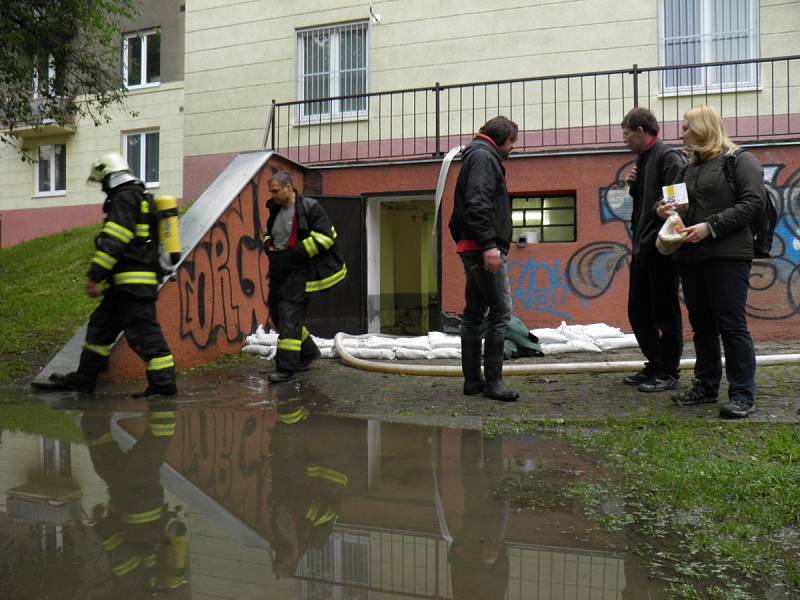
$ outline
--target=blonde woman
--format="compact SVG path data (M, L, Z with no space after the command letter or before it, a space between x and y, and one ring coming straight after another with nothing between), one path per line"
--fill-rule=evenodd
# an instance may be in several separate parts
M744 418L753 412L755 397L755 352L747 324L746 308L751 262L754 256L753 237L749 226L765 200L761 165L753 154L741 151L735 158L735 190L726 177L726 164L739 148L728 138L721 116L712 106L698 106L685 113L683 125L684 141L691 158L684 175L690 202L683 212L686 236L685 242L677 254L684 296L692 328L696 357L693 386L689 391L673 395L673 400L679 407L717 402L722 372L720 345L721 336L726 360L725 370L728 382L728 403L720 408L721 418ZM666 202L660 201L657 213L664 219L670 209Z

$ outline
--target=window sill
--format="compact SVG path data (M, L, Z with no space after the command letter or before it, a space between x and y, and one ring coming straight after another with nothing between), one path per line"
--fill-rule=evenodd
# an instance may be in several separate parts
M369 114L366 112L360 112L359 114L341 115L322 115L318 118L314 117L302 118L292 122L292 127L315 126L332 125L344 123L365 122L369 121Z
M728 94L737 94L741 92L758 92L763 90L763 86L745 85L739 87L725 87L720 89L718 86L706 88L705 86L700 86L696 88L675 90L671 90L663 92L658 92L657 97L662 98L669 98L698 96Z
M160 182L145 182L145 185L146 189L155 189L160 187Z
M161 82L156 82L152 83L144 84L129 86L125 86L126 91L133 91L149 89L160 87Z
M58 191L44 192L38 192L31 196L31 199L45 198L62 197L66 197L66 190L56 190Z

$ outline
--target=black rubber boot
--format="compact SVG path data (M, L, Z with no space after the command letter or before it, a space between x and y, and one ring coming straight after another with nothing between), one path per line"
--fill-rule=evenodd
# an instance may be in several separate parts
M475 395L484 391L484 382L481 376L481 338L462 334L461 339L461 351L462 371L464 376L463 395Z
M177 395L177 387L173 384L171 385L156 387L152 385L148 385L146 389L142 392L132 394L130 398L139 399L153 400L155 401L162 400L165 398L170 398Z
M484 396L491 399L509 402L516 401L519 396L518 393L507 388L502 380L502 372L504 345L504 341L502 337L495 339L491 337L487 337L484 343L484 371L486 378L486 383L483 392Z
M53 390L74 391L89 394L94 393L96 384L96 378L88 376L77 371L66 374L53 373L49 376L49 381L52 385L46 387Z

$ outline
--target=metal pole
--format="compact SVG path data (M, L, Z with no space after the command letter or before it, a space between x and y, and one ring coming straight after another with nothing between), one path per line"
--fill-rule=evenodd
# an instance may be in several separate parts
M434 156L441 156L442 154L440 146L440 93L441 89L440 84L437 80L434 87L435 99L435 151Z
M276 103L274 99L272 101L265 132L264 139L262 143L262 150L266 148L267 144L267 140L270 139L271 143L270 150L275 150L275 138L274 119L276 108Z
M639 90L638 79L639 73L638 64L634 64L632 72L633 78L633 99L634 107L639 107Z

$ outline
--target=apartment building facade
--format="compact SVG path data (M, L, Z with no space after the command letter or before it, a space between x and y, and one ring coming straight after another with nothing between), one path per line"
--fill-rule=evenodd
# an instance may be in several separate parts
M683 112L705 102L720 109L735 140L752 149L764 164L766 185L781 210L776 259L755 265L749 313L758 339L791 337L800 302L800 185L800 88L800 2L781 0L649 0L620 7L604 0L465 2L382 1L344 3L197 0L169 7L183 38L180 59L167 59L167 24L161 32L163 81L131 90L129 101L142 115L90 133L81 124L61 138L40 138L43 146L67 138L67 191L62 197L31 198L36 173L2 157L0 168L17 183L0 199L4 226L37 201L71 225L67 215L94 213L100 195L88 196L81 181L94 152L128 148L127 134L138 135L146 164L148 135L159 132L159 192L175 195L188 204L197 199L240 153L269 149L294 162L307 192L322 198L347 236L341 242L351 247L349 288L336 303L353 332L375 331L414 334L440 325L462 307L462 271L441 221L448 217L457 159L447 179L440 215L433 199L443 158L449 149L465 143L487 118L502 113L520 123L520 141L506 166L514 210L515 236L529 242L513 246L509 258L515 312L533 327L600 320L625 328L630 199L622 179L633 158L623 147L618 123L633 105L650 106L662 122L662 139L678 146ZM203 260L232 274L233 291L213 291L223 312L252 299L251 284L234 262L261 260L252 242L232 237L225 243L240 251L228 261ZM143 5L143 15L132 28L143 47L165 16ZM247 206L263 223L266 190L260 183ZM236 340L251 332L249 318L225 335ZM174 72L181 63L181 81L166 82L168 61ZM2 244L14 243L6 232Z

